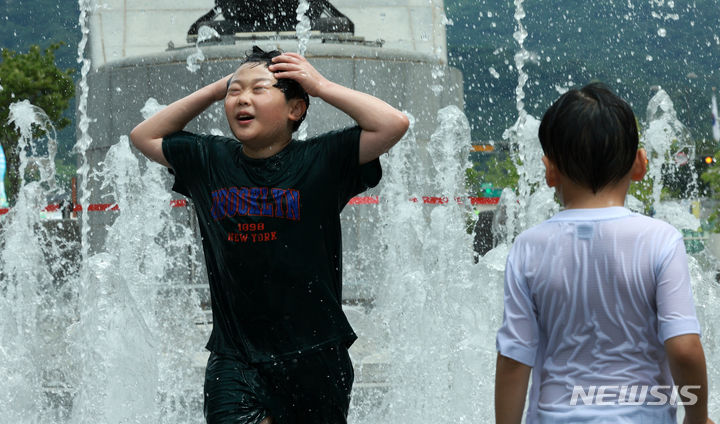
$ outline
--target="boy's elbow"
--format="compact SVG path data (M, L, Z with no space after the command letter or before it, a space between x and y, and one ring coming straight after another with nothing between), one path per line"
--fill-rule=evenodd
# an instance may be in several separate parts
M138 126L137 126L130 132L129 136L131 143L137 148L139 148L138 144L139 144L141 140L141 136L139 133Z
M392 135L390 138L391 142L390 146L388 146L388 149L398 142L405 134L409 128L410 122L407 116L403 113L399 111L396 111L395 116L388 120L391 124L392 127L390 131Z
M400 112L397 120L398 140L403 137L409 128L410 124L409 118L404 114L405 113Z
M144 153L149 148L154 145L153 141L154 141L153 137L147 134L142 127L142 123L131 130L129 137L131 142L133 146L139 150Z

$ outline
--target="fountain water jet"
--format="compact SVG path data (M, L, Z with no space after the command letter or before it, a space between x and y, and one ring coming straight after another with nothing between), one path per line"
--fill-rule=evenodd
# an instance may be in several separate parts
M62 344L64 329L72 316L72 309L67 308L68 303L72 303L73 294L64 283L67 273L73 273L74 266L67 251L76 247L59 236L59 228L41 222L39 211L45 206L48 194L55 191L54 157L57 147L54 128L44 111L25 100L11 105L9 109L9 123L14 125L20 136L17 148L20 155L19 173L21 184L16 205L3 220L0 230L0 323L0 374L6 382L0 391L0 422L48 422L67 413L54 401L61 398L71 372L66 365L63 353L52 348ZM28 178L28 173L37 173L37 178Z
M502 266L494 267L482 261L479 265L473 265L471 237L462 224L470 216L467 207L450 200L446 205L434 207L406 201L415 195L440 190L444 193L456 193L464 188L464 168L470 143L469 126L463 113L457 107L448 107L438 111L438 128L427 145L432 167L421 173L415 172L418 159L414 146L413 130L382 160L386 171L385 184L381 192L381 216L386 216L377 239L384 241L379 264L383 272L376 295L374 309L369 312L367 319L380 322L385 333L384 342L388 360L387 377L389 385L381 405L358 422L368 423L397 420L422 423L447 421L449 410L457 422L484 422L490 419L486 405L470 400L487 398L492 392L492 369L494 365L494 344L485 342L487 337L493 338L491 327L499 312L496 297L502 298ZM484 299L496 307L477 309L473 303Z

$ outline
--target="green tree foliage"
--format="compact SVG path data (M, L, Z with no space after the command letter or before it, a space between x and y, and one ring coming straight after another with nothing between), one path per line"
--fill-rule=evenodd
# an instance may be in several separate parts
M18 175L19 161L18 141L19 137L17 130L8 123L9 106L17 101L27 100L34 105L43 109L58 130L67 126L72 122L62 114L69 107L70 99L74 97L73 69L61 70L56 66L54 52L63 44L55 43L43 50L37 45L31 46L26 54L3 48L0 53L0 85L2 89L0 93L0 141L5 152L7 163L6 189L9 201L13 203L19 188L20 175Z
M27 52L32 45L39 45L42 50L54 42L61 41L66 43L54 52L57 66L61 69L75 68L78 74L80 67L77 61L77 48L82 35L78 25L79 15L79 4L77 0L2 0L0 4L0 47L20 52ZM69 169L75 166L75 156L71 153L76 141L74 125L68 125L64 130L58 130L58 151L57 160L68 166L62 169ZM72 99L64 115L74 121L75 99ZM67 189L70 185L62 185Z
M484 170L480 171L474 168L470 168L466 169L466 184L470 193L476 196L483 194L486 185L490 183L490 187L497 189L509 188L516 189L518 184L519 177L515 166L511 157L507 154L499 156L495 153L483 166Z

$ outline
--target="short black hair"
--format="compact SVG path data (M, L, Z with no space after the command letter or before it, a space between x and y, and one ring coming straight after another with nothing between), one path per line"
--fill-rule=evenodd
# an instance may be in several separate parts
M286 78L280 78L274 86L279 89L284 93L286 100L296 99L300 99L304 101L306 105L306 110L299 120L293 123L293 131L296 131L304 120L307 114L307 110L310 104L309 96L298 82L292 79ZM248 63L255 63L264 65L268 67L273 64L272 59L277 56L284 54L282 50L263 51L259 46L253 46L252 50L246 53L246 55L239 65L238 68ZM227 84L228 90L233 78L229 78Z
M636 156L639 142L636 118L630 106L602 83L591 83L579 90L570 90L553 103L543 116L538 133L544 154L556 165L559 171L574 182L589 188L595 193L609 184L620 181L631 169Z

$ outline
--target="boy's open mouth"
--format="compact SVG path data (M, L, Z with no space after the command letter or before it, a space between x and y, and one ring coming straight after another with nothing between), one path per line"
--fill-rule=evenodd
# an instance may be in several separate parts
M249 114L238 114L236 117L239 123L244 124L251 122L254 118L254 116Z

